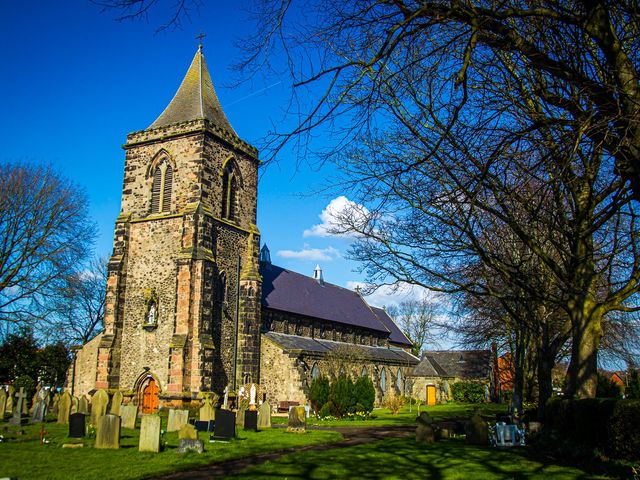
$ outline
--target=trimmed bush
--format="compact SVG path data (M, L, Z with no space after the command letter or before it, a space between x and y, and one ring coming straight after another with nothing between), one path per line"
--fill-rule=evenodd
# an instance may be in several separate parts
M361 412L370 413L373 409L375 398L375 390L371 379L367 376L361 376L356 381L354 385L353 392L355 407L356 411Z
M321 376L311 381L309 392L309 400L314 411L317 411L326 404L329 398L329 393L330 387L328 378Z
M332 406L332 415L340 418L349 413L353 413L356 402L353 395L354 389L354 385L351 379L348 377L341 375L330 385L329 392L329 401Z
M457 402L468 403L482 403L486 401L484 384L476 382L466 381L462 381L460 382L456 382L451 385L453 400Z

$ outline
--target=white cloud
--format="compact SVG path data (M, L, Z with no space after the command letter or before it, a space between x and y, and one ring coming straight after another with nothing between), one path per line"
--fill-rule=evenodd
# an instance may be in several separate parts
M341 257L340 250L330 246L324 249L314 248L310 248L306 244L303 249L298 251L290 250L281 250L276 253L279 257L286 258L290 258L302 260L321 261L331 261L334 259Z
M328 237L335 236L352 237L356 235L345 233L335 233L341 231L340 222L341 218L355 219L357 221L364 221L369 212L367 208L362 205L352 201L343 195L333 199L319 215L322 223L314 225L310 228L303 231L303 237Z

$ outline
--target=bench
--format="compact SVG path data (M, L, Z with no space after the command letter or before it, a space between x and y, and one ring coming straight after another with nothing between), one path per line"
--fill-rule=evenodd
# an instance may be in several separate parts
M278 405L278 412L280 413L289 411L290 407L299 405L299 402L295 401L280 401Z

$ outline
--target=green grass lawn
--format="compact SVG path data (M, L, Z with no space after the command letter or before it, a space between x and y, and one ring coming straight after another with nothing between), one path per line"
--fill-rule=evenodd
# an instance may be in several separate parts
M166 447L160 454L138 452L139 430L123 429L121 435L121 448L117 450L101 450L93 448L94 439L67 439L68 426L49 422L45 426L51 443L40 446L38 425L24 426L24 435L16 435L17 428L2 422L0 426L0 433L6 440L0 444L0 477L16 477L20 479L131 479L142 478L151 474L167 473L290 447L333 442L341 439L340 433L329 431L309 431L304 434L287 433L284 429L271 429L259 432L237 431L237 439L228 443L208 443L208 434L200 433L200 439L205 441L205 453L200 455L194 453L184 454L177 453L178 440L176 432L165 434ZM63 449L61 444L85 442L86 447L79 449ZM166 426L165 418L162 426Z
M530 479L559 480L608 478L591 475L577 468L550 464L536 460L526 448L500 449L467 445L464 440L456 439L440 441L430 445L416 443L414 437L398 439L392 439L346 448L286 455L279 459L246 470L232 478L241 479L329 479L342 478L365 479L416 479L459 480L482 479Z

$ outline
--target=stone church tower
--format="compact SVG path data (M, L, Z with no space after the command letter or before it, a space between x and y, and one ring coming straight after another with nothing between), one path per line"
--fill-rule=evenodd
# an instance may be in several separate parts
M259 381L261 277L259 273L259 232L256 225L258 153L254 147L238 138L220 106L200 46L174 98L150 127L127 136L121 212L116 221L113 254L109 261L104 332L95 339L95 388L120 389L146 408L162 405L180 405L196 397L199 391L222 391L226 385L236 386L249 381Z

